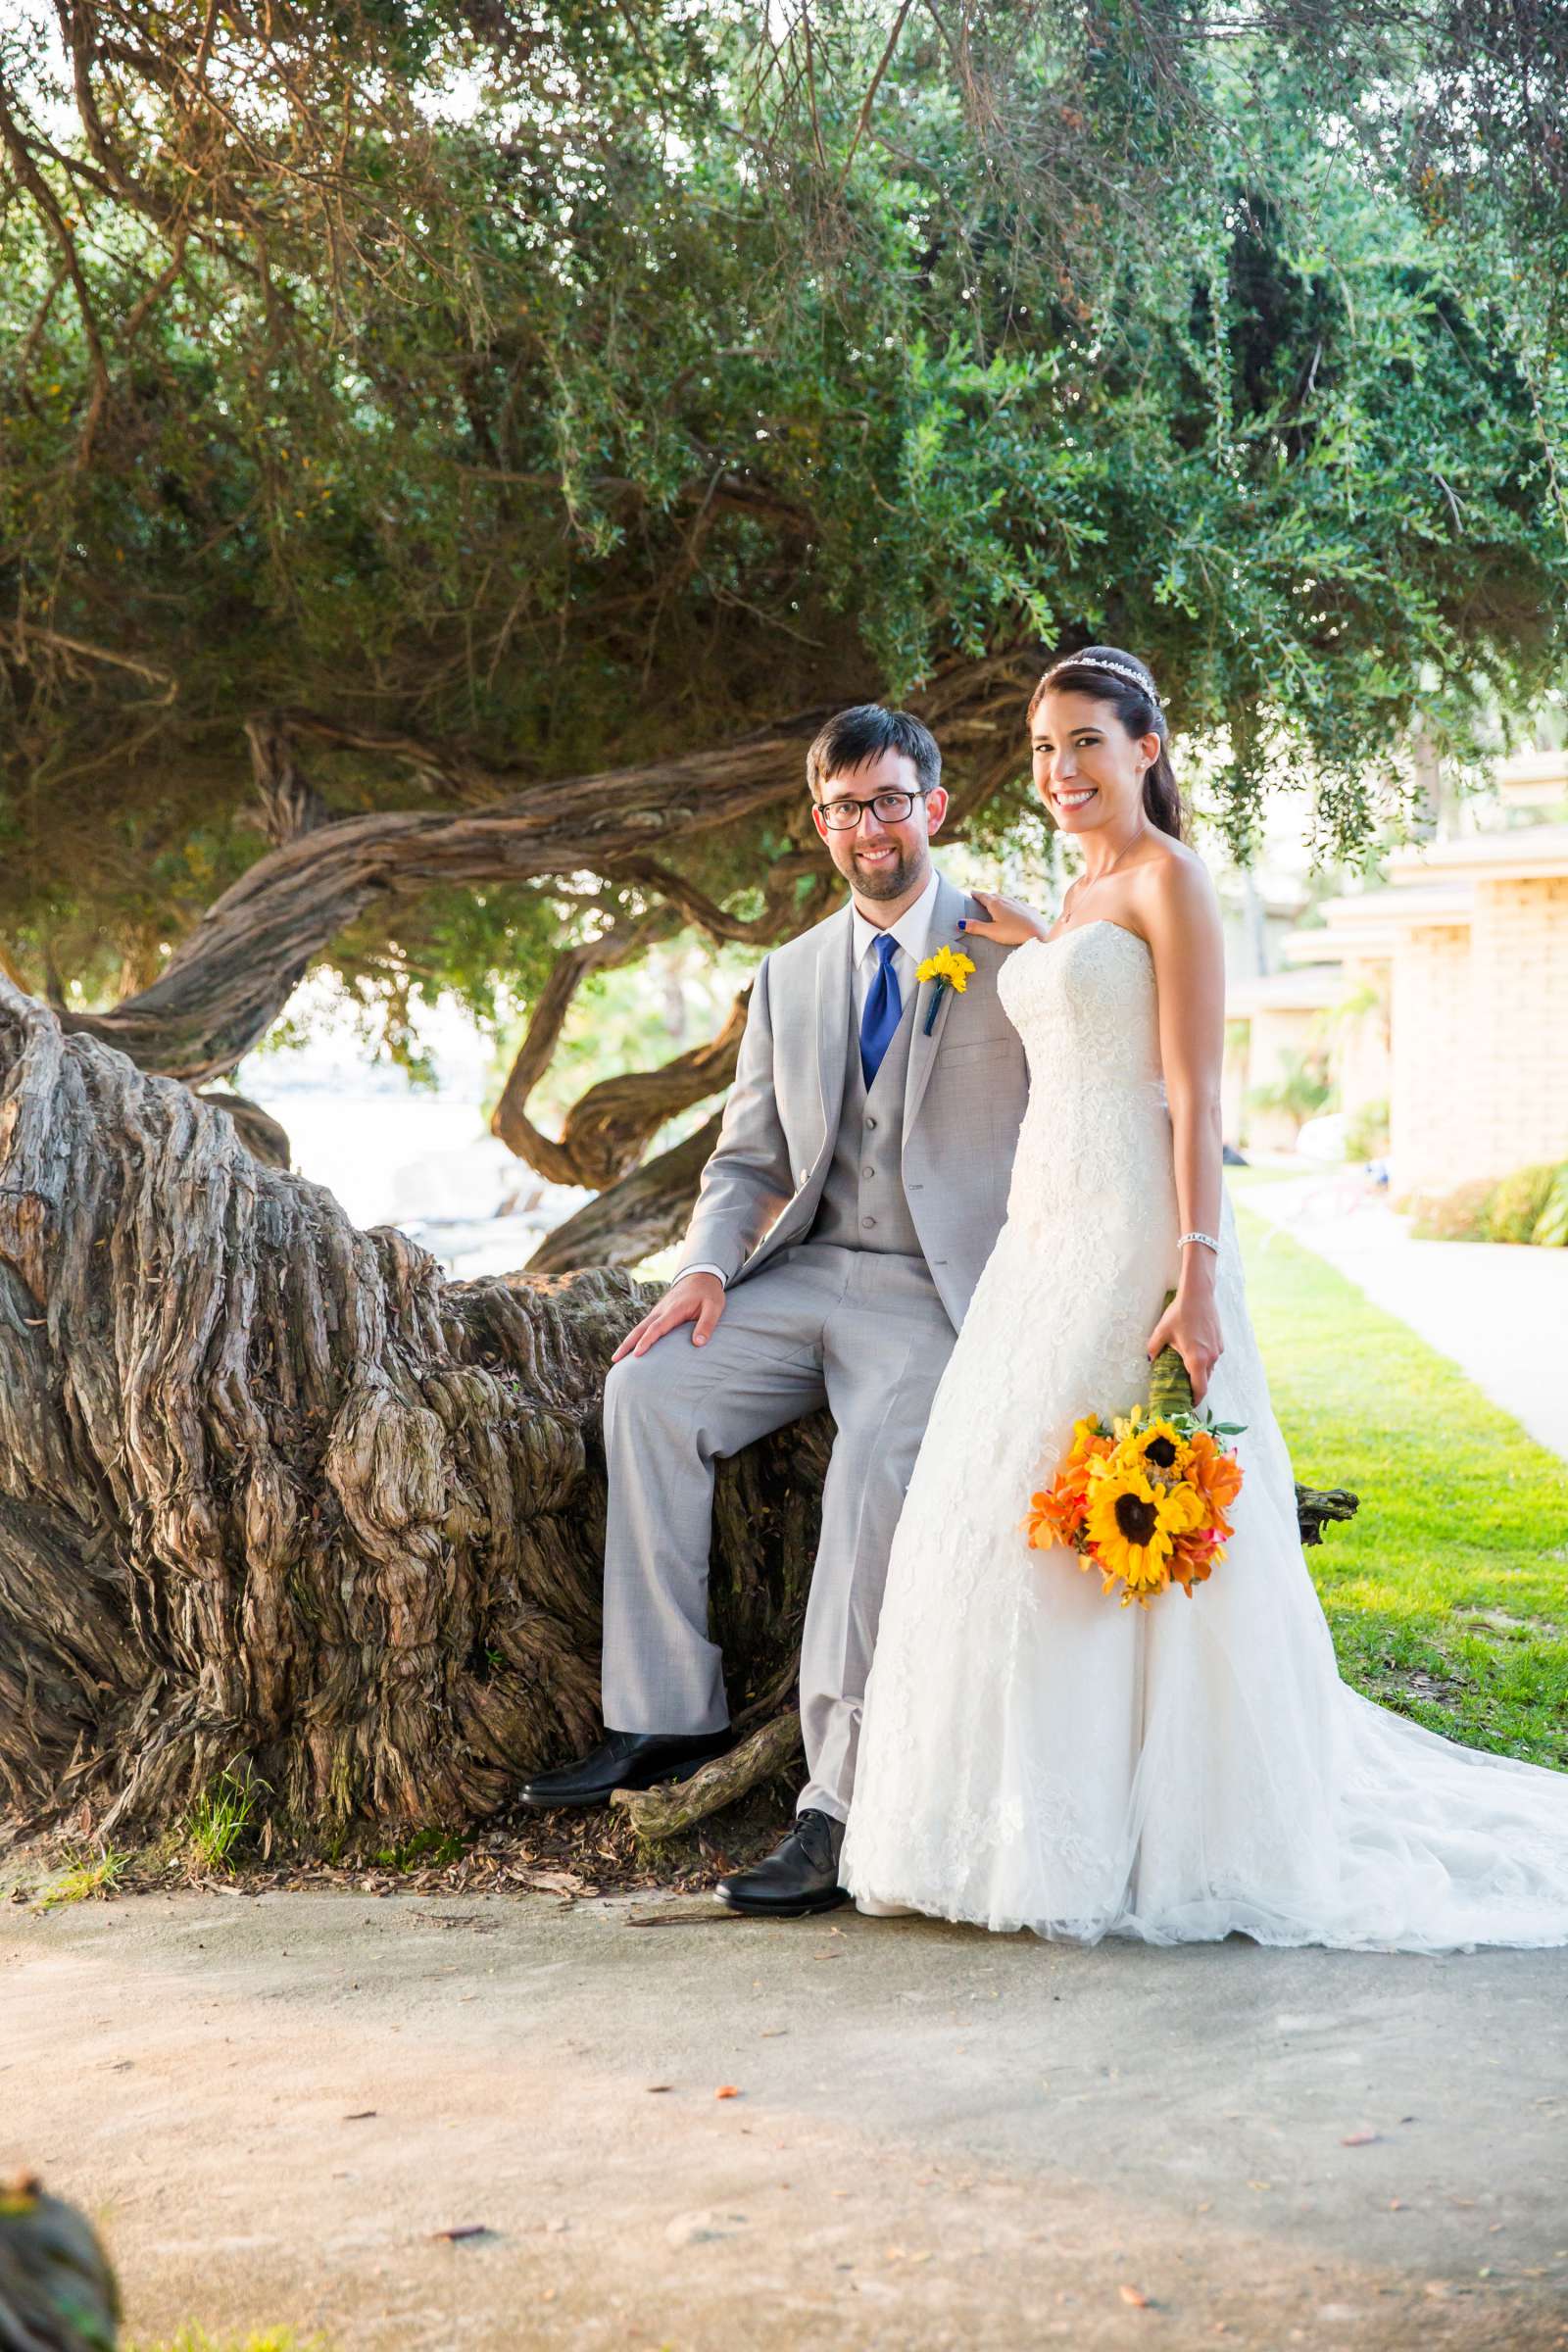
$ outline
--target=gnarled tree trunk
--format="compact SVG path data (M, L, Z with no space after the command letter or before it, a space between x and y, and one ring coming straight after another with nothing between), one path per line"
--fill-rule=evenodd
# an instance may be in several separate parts
M115 1833L170 1824L228 1767L250 1761L285 1834L308 1839L357 1817L398 1830L491 1813L526 1772L594 1737L604 1485L599 1446L600 1393L611 1352L652 1296L618 1273L455 1284L397 1232L356 1232L329 1192L251 1158L230 1117L90 1037L66 1035L52 1012L0 980L0 1791L20 1816ZM787 1431L724 1469L715 1515L714 1594L737 1708L787 1688L812 1545L828 1426L821 1420Z

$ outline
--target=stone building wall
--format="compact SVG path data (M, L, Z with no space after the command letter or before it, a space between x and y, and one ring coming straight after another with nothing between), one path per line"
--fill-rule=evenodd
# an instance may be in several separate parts
M1468 1173L1499 1176L1534 1162L1568 1159L1568 876L1484 880L1476 885L1471 930L1470 972L1475 1029L1463 1148Z
M1472 1151L1474 1033L1469 926L1465 924L1413 924L1395 950L1391 997L1391 1185L1396 1196L1411 1190L1442 1190L1491 1169L1476 1166Z

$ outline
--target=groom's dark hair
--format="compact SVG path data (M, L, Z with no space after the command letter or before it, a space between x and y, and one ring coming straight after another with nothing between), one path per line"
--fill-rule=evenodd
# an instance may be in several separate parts
M871 703L849 708L831 718L812 741L807 756L807 777L813 799L820 798L820 787L830 775L858 767L891 750L909 758L921 787L928 791L941 781L941 752L933 735L915 716Z

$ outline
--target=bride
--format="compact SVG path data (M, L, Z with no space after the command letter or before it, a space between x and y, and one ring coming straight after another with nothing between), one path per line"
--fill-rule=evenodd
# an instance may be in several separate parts
M940 1386L895 1537L867 1698L840 1879L868 1913L905 1910L1092 1942L1110 1933L1161 1943L1246 1933L1260 1942L1440 1951L1479 1943L1568 1943L1568 1775L1463 1748L1365 1700L1344 1684L1299 1544L1292 1473L1247 1312L1236 1232L1221 1174L1222 942L1215 894L1204 865L1185 842L1157 693L1146 664L1115 648L1092 648L1049 669L1029 706L1036 790L1085 858L1054 929L1022 904L985 893L986 938L1009 946L999 990L1029 1054L1030 1095L1004 1222ZM1050 1483L1081 1414L1123 1412L1147 1394L1150 1361L1170 1341L1219 1420L1246 1425L1236 1447L1246 1475L1224 1562L1190 1598L1172 1588L1146 1608L1120 1608L1064 1549L1030 1550L1022 1528L1032 1493Z

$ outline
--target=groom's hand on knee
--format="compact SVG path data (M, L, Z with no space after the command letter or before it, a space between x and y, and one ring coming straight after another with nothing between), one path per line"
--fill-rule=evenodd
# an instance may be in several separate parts
M690 1336L693 1346L704 1346L723 1313L725 1298L724 1285L716 1275L693 1272L676 1280L657 1306L626 1335L611 1360L615 1363L628 1355L641 1355L665 1334L689 1323L695 1326Z

